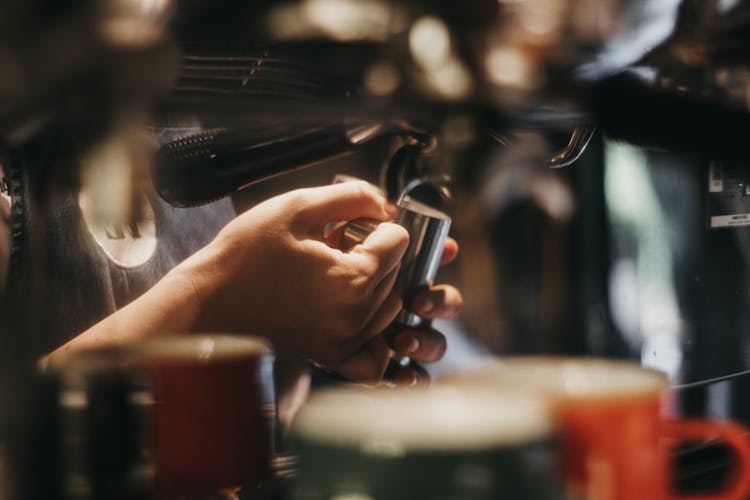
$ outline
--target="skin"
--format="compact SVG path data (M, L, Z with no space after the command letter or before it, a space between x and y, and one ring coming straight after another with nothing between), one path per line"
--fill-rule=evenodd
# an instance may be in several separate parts
M240 333L267 337L277 348L306 357L325 368L357 382L376 383L382 379L393 351L425 363L439 361L446 349L445 338L435 330L406 330L399 332L388 341L383 333L402 307L402 300L391 291L409 236L402 227L389 222L397 210L366 182L352 182L292 191L268 200L240 215L223 229L211 243L176 267L145 294L84 332L48 356L52 360L83 349L122 344L158 335L213 331ZM460 312L462 301L460 293L450 285L433 286L415 298L410 306L415 313L428 318L453 318ZM322 236L326 224L366 217L383 222L361 243L344 251ZM444 264L454 259L459 249L454 240L448 240L443 256ZM411 384L420 374L406 370L396 376L398 382Z

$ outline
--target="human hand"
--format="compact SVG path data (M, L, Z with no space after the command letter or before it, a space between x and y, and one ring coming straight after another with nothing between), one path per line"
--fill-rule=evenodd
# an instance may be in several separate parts
M382 333L368 342L358 354L347 363L346 370L352 373L379 371L381 366L386 366L383 375L387 382L400 386L410 386L429 380L429 374L418 364L438 362L445 354L447 346L445 337L437 330L430 328L408 328L390 324ZM463 305L463 299L459 290L449 285L433 285L414 296L405 307L414 313L426 319L454 319L460 312ZM330 244L343 248L353 248L358 242L343 237L343 226L326 237ZM446 242L441 258L441 265L447 264L456 259L459 249L457 242L449 237ZM394 354L409 357L412 362L406 366L402 366L394 361L384 365L384 360L390 361ZM375 229L378 224L367 224L370 229ZM372 382L381 382L379 377ZM358 377L349 377L359 381Z
M242 214L224 228L213 242L178 267L178 271L189 276L198 297L198 311L193 330L221 330L266 336L276 345L310 358L315 362L354 380L368 382L382 378L390 350L384 339L377 337L395 318L402 306L401 299L391 292L401 258L408 244L408 233L400 226L384 221L359 245L346 251L331 246L323 237L325 224L358 218L367 218L383 221L391 220L396 211L375 188L364 182L350 182L315 188L296 190L271 199Z

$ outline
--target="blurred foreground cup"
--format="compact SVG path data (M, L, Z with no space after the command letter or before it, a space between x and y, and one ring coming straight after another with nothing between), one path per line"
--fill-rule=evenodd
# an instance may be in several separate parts
M153 401L150 384L135 367L132 349L116 347L91 350L70 355L59 361L43 365L38 384L39 414L33 423L33 440L38 445L34 451L35 479L25 481L23 498L63 498L73 500L85 500L103 498L114 500L127 500L135 498L151 498L155 493L155 465L152 451L151 428Z
M553 425L549 406L541 399L514 391L458 390L450 388L432 389L422 392L374 389L369 390L348 388L317 393L303 408L292 426L292 438L299 457L299 469L291 495L296 500L350 499L367 500L509 499L546 500L559 498L559 488L554 483L554 464Z
M158 488L163 498L210 495L220 491L252 490L269 484L272 475L274 408L273 383L273 355L268 343L260 339L243 336L211 335L191 335L151 340L137 345L138 363L142 366L151 383L154 401L153 438Z
M445 375L437 384L452 388L509 386L545 397L554 405L561 443L560 467L564 477L569 498L592 500L663 500L679 498L724 500L749 498L750 490L750 450L749 431L738 424L719 420L676 420L663 418L668 396L667 378L660 373L631 363L598 359L539 357L503 358L471 371ZM681 443L705 442L711 440L722 442L734 451L734 467L732 476L722 490L708 494L682 495L670 491L672 476L671 450Z
M46 411L51 455L61 457L50 469L59 476L64 498L86 500L99 498L130 500L134 498L184 499L226 498L241 490L261 495L271 488L274 432L273 355L266 341L244 336L196 335L154 338L122 347L94 349L70 355L44 367L44 386L50 395Z

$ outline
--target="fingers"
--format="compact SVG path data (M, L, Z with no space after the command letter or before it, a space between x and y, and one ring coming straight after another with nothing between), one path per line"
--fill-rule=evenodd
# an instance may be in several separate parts
M376 287L373 293L373 299L377 308L374 312L373 317L367 320L369 329L373 329L377 332L384 330L392 321L400 311L403 306L403 301L399 295L393 291L393 287L398 275L399 266L396 266Z
M448 237L446 240L443 252L440 261L440 266L445 265L453 261L457 257L459 250L458 244L454 238Z
M335 371L341 375L353 381L368 384L374 384L381 381L385 373L390 357L390 350L385 340L382 336L376 336L369 341L360 349L355 352L336 367Z
M397 267L408 245L409 239L408 232L401 226L391 223L381 223L377 227L362 243L356 246L342 256L343 259L351 261L372 276L373 283L378 284L392 271Z
M305 204L305 208L299 212L307 227L315 236L319 236L326 224L359 218L370 218L384 221L392 219L396 212L396 208L388 202L375 186L363 181L354 181L313 188L301 189L296 192L300 202Z
M410 310L421 317L428 319L442 318L447 319L453 319L460 313L463 306L463 297L458 289L450 285L435 285L426 290L419 292L411 301L409 305Z
M391 359L384 375L384 379L390 384L399 387L414 387L416 386L427 387L430 381L430 377L427 371L417 363L412 361L408 365L404 366L395 360Z
M384 301L369 319L362 331L352 338L348 347L355 348L370 340L370 339L383 333L390 324L392 324L396 317L402 309L402 300L396 292L389 291Z
M403 356L407 356L414 360L424 363L431 363L441 360L445 353L447 348L447 343L445 337L438 331L431 329L404 329L396 334L393 338L391 344L396 353Z

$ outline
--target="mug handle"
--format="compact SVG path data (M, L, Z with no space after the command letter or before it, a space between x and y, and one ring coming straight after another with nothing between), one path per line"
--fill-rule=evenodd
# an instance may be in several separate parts
M664 435L670 442L715 440L723 442L733 449L736 455L733 472L724 490L705 494L687 495L668 494L669 500L746 500L750 494L750 431L739 424L728 421L688 419L690 420L673 420L664 422Z

